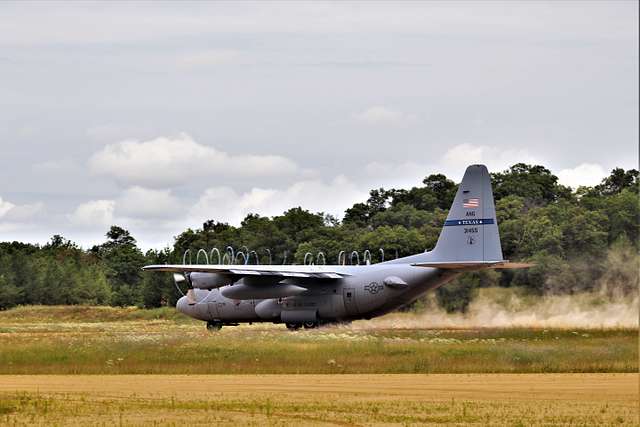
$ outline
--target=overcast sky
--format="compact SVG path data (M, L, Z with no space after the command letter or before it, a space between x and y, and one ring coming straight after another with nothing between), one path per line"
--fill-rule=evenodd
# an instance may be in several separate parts
M614 167L638 168L638 5L636 1L499 2L223 3L100 3L47 1L43 3L0 2L0 240L44 242L57 233L86 246L103 241L109 224L127 227L144 248L166 246L186 227L198 227L208 218L237 224L249 212L273 216L294 205L342 216L344 209L366 198L373 187L411 187L428 174L442 172L459 182L467 164L483 162L494 172L521 161L546 165L568 185L594 185Z

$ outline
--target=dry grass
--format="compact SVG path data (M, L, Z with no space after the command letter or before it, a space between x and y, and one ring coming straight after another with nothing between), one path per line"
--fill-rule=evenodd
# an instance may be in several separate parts
M410 329L382 327L388 320L356 322L353 327L335 327L289 332L281 325L264 324L227 327L216 333L207 332L203 324L169 313L164 318L156 319L158 311L121 309L59 308L25 308L0 314L0 374L207 374L244 373L271 374L308 373L449 373L638 372L638 329L573 330L561 329ZM100 315L108 320L100 322Z
M172 307L165 307L153 309L141 309L137 307L84 306L79 304L74 306L21 306L5 311L0 311L0 324L5 323L56 323L67 322L90 323L153 320L170 320L182 323L197 323L190 318L180 313Z
M0 383L0 422L10 425L241 425L423 425L449 423L460 425L638 425L638 391L636 374L515 374L481 375L297 375L149 376L5 376Z
M638 329L598 329L594 330L497 328L438 329L399 327L416 321L398 314L379 320L355 323L352 327L336 327L290 332L280 325L248 325L209 334L201 322L192 321L170 309L152 310L76 307L27 307L0 313L0 374L0 416L0 425L292 425L423 425L444 424L467 425L638 425L638 375L638 361ZM535 374L541 372L584 372L579 374Z

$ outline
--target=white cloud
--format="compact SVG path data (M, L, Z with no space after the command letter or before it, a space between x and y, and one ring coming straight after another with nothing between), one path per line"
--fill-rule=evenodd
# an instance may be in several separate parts
M395 125L393 126L405 125L414 121L417 118L413 115L398 111L392 110L382 106L374 106L354 115L355 119L361 122L373 125Z
M446 151L442 159L441 165L438 169L455 180L461 179L466 167L472 164L485 164L490 172L499 172L508 168L516 163L539 164L545 163L525 149L504 149L483 145L477 145L464 143L455 146Z
M39 216L42 213L44 206L43 202L39 202L31 204L17 205L6 200L4 200L0 196L0 233L21 232L28 229L33 229L36 224L33 220ZM22 237L13 237L16 239L22 241ZM10 240L6 234L4 240Z
M0 218L3 218L5 214L15 207L15 205L7 201L2 200L1 196L0 199Z
M69 218L74 225L93 228L94 227L101 227L108 226L113 224L115 202L112 200L92 200L78 206Z
M128 140L108 145L91 157L89 163L90 168L93 173L111 176L126 184L150 187L162 187L180 184L199 177L226 177L230 176L259 177L285 175L295 173L299 169L294 162L284 157L275 155L232 155L195 142L189 135L183 133L173 138L162 137L147 141Z
M439 173L440 171L425 163L420 163L412 161L395 163L391 162L376 162L369 163L363 168L364 178L370 187L401 188L410 188L421 184L422 180L431 173Z
M37 203L21 205L17 205L3 215L2 219L8 221L13 221L20 222L27 221L32 219L42 212L44 206L42 202L37 202Z
M370 186L378 186L402 188L408 188L421 185L423 179L429 175L441 173L456 182L460 181L467 167L473 164L485 164L491 173L502 171L517 163L540 164L544 163L524 149L502 149L485 145L474 145L465 143L457 145L448 150L438 159L434 159L423 162L415 161L397 162L399 163L381 161L368 163L362 171Z
M356 201L366 199L367 191L360 190L350 181L343 176L339 176L329 183L318 180L303 181L296 183L285 189L269 189L255 188L243 193L239 193L228 187L217 187L207 189L190 211L189 215L194 221L201 222L207 219L212 219L237 224L249 213L255 213L265 216L272 216L281 214L290 208L299 206L313 212L323 212L342 217L345 209L351 206Z
M430 163L420 163L411 161L399 163L383 162L374 162L367 164L363 170L369 182L388 187L396 186L406 188L420 184L423 178L433 173L443 173L452 180L459 182L466 168L472 164L486 164L490 172L500 172L517 163L538 164L546 165L545 161L534 156L524 149L510 149L504 150L494 147L483 145L460 144L449 149L438 162ZM575 167L560 170L556 175L560 184L569 186L575 189L580 186L593 186L598 184L609 174L601 165L592 163L583 163Z
M604 168L598 164L588 163L583 163L573 168L565 169L558 172L557 175L559 179L559 183L574 188L574 189L580 186L593 186L599 184L602 180L602 179L608 175Z
M139 218L149 219L150 218L173 218L180 212L181 208L179 200L172 195L170 190L154 190L136 186L125 190L121 197L115 203L115 213L118 217Z
M0 196L0 220L4 222L20 222L27 221L34 218L39 213L43 210L44 204L40 202L31 204L17 205L4 200Z

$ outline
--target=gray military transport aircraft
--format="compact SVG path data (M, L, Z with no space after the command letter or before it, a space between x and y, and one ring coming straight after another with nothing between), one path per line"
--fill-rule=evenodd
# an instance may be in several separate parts
M368 319L385 314L415 300L426 292L443 285L462 273L482 269L527 268L530 264L508 262L503 259L489 172L484 165L472 165L467 168L435 247L432 251L370 265L154 265L146 266L143 270L173 272L177 283L186 281L192 288L177 303L177 309L188 316L205 321L209 329L219 329L224 325L236 325L242 322L262 322L285 323L288 329L312 328L322 324L346 322L357 319Z

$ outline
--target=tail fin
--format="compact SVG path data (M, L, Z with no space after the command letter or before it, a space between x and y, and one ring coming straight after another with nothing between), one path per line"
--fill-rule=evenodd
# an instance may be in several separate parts
M501 247L490 176L485 165L471 165L466 170L436 245L432 253L430 261L450 263L490 263L503 261L503 257Z

